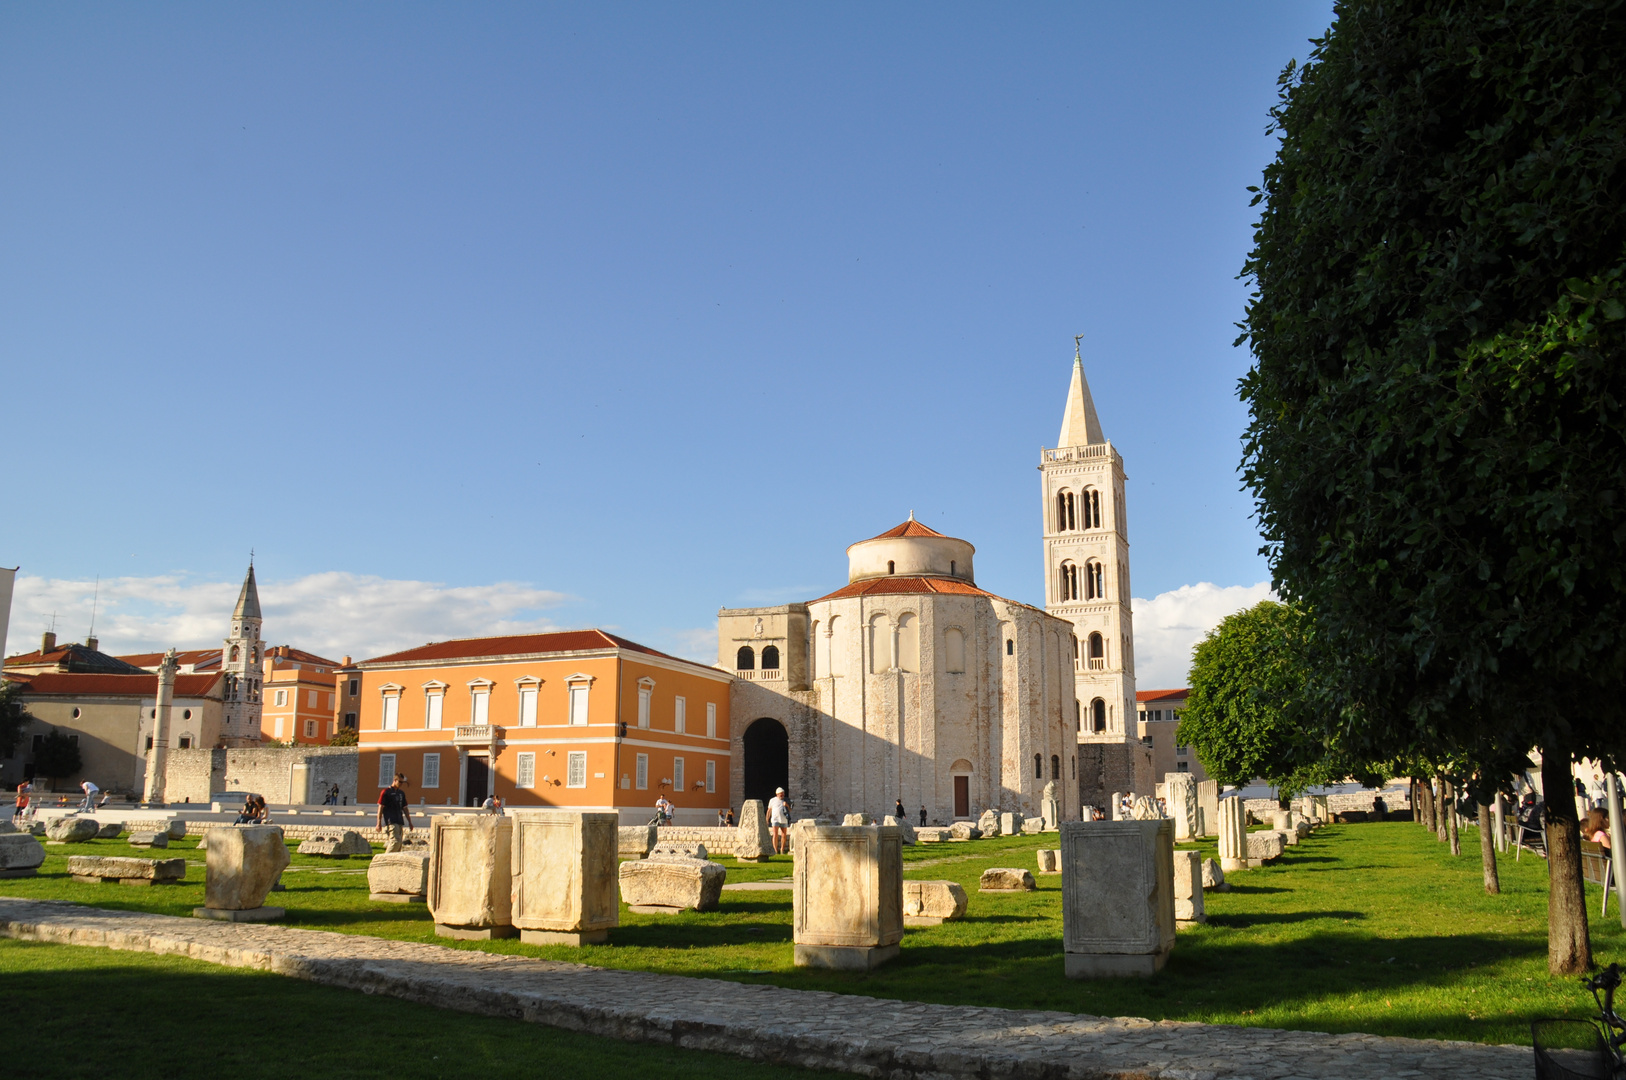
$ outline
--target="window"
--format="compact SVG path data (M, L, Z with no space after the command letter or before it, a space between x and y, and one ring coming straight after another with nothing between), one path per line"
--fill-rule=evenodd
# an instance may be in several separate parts
M1006 655L1010 656L1014 656L1014 639L1006 639L1005 646Z
M1104 574L1102 566L1099 562L1090 561L1086 566L1085 599L1105 599L1104 582Z
M567 786L573 788L584 788L586 784L587 762L587 753L583 751L572 751L567 754Z
M1057 493L1056 516L1056 531L1061 532L1072 531L1076 526L1076 520L1075 511L1076 505L1073 493L1066 491Z
M1034 775L1035 779L1043 779L1042 754L1034 754Z
M1060 600L1067 601L1078 600L1080 595L1079 591L1078 570L1077 565L1069 561L1065 561L1061 564L1058 590Z
M489 707L490 695L489 690L476 690L472 696L471 723L477 726L483 726L489 724Z
M900 671L913 672L919 671L919 638L918 621L914 615L905 613L897 619L896 642L896 666Z
M674 730L678 733L686 733L686 699L681 696L677 696L674 703Z
M887 617L883 614L876 614L871 621L868 645L869 673L882 673L893 667L892 646Z
M392 753L382 753L379 758L379 787L388 787L392 782L396 769L396 755Z
M326 707L330 710L334 708L334 701L335 695L329 692L326 696Z
M348 694L351 696L358 696L360 691L360 679L350 679L348 682Z
M1103 699L1097 698L1092 701L1091 709L1092 717L1092 730L1097 733L1106 731L1106 705Z
M308 706L312 708L318 707L318 691L314 690L310 690L308 693Z
M1178 761L1176 764L1176 772L1189 772L1189 762L1185 761Z
M1087 529L1101 529L1100 493L1092 488L1083 492L1080 500L1082 508L1083 527Z
M945 652L946 670L950 673L963 673L965 669L965 659L964 636L963 631L958 628L950 628L945 633Z
M673 784L675 791L682 792L685 787L685 764L683 756L674 757L673 768Z
M753 670L755 666L755 654L750 646L742 646L737 650L736 661L736 670Z
M648 789L648 769L649 759L648 754L641 753L636 755L635 770L635 787L640 790Z
M588 686L574 686L569 689L569 724L581 726L588 724Z
M436 731L442 727L444 697L443 693L431 693L426 699L426 728Z
M398 730L398 717L399 695L392 694L383 698L383 730L390 731Z
M440 781L440 753L426 753L423 758L421 787L429 789L438 788Z
M956 566L956 562L953 560L951 560L950 568L951 576L957 576Z
M705 781L705 789L707 793L715 793L716 789L716 762L713 760L707 760L706 764Z
M274 692L274 705L278 707L284 707L287 703L287 691L284 689L279 689Z
M538 690L534 687L528 686L520 689L519 696L520 700L519 723L521 727L534 727L537 723L537 712Z
M183 710L183 719L188 720L192 719L192 710L188 709Z
M284 718L279 716L274 719L274 726L273 737L279 739L283 738L284 728Z
M1077 780L1077 755L1075 754L1070 759L1071 779Z
M1187 757L1189 752L1189 746L1182 746L1176 745L1176 753L1178 757Z
M154 744L154 737L150 735L146 737L145 744L145 749L148 751L152 751Z
M717 707L715 703L708 702L706 706L706 737L711 738L717 738Z
M1090 670L1104 670L1106 666L1103 636L1099 632L1094 632L1089 635L1087 644L1088 660L1088 666Z
M534 752L522 752L517 755L517 771L516 786L522 788L535 788L535 760L536 756Z
M184 749L191 748L192 741L190 737L181 737L179 740L179 748Z
M1051 780L1061 780L1060 758L1059 755L1052 755L1051 760Z
M778 670L780 665L780 655L777 646L769 645L763 648L761 656L761 669L766 670Z
M306 719L304 733L306 738L312 738L316 737L317 720Z
M646 729L650 727L652 690L651 686L640 686L638 691L637 718L637 724L639 728Z
M887 565L888 568L887 573L891 575L895 574L895 562L892 560L888 560Z
M354 712L348 712L344 714L344 727L348 729L353 729L357 727L357 714Z

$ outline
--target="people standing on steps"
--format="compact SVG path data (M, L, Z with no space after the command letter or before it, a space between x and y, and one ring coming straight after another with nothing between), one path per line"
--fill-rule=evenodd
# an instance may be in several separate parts
M777 787L773 798L769 801L766 811L767 822L770 829L775 854L784 854L789 850L788 835L788 804L785 797L785 788Z
M381 791L378 800L377 828L385 835L385 853L398 852L402 850L406 830L412 826L405 788L407 781L404 774L396 773L389 787Z

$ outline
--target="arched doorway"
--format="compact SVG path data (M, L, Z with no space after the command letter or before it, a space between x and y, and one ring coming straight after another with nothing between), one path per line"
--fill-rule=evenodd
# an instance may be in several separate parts
M750 724L743 734L743 799L758 799L764 802L772 798L776 787L789 787L788 733L779 722L770 718L760 718Z

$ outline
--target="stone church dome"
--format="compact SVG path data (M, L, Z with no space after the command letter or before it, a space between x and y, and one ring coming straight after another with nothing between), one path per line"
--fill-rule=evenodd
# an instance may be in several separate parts
M916 521L911 511L910 517L903 523L875 537L855 543L846 549L849 560L849 583L890 576L947 577L974 584L973 562L974 548L969 542L942 534Z

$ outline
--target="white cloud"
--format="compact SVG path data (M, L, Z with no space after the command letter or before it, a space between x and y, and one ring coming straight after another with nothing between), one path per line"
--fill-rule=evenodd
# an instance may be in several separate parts
M1221 586L1204 582L1180 587L1150 599L1134 598L1132 602L1137 689L1172 689L1186 686L1192 650L1208 631L1229 615L1274 597L1268 581L1249 586Z
M361 660L438 639L543 632L560 628L541 612L569 600L568 596L514 581L472 586L384 578L333 571L282 581L261 581L258 587L265 620L263 634L269 644L287 644L336 659L347 653ZM101 650L113 654L158 651L167 647L204 648L218 645L225 636L241 582L197 582L181 574L104 580L100 583L95 623ZM14 654L38 648L39 634L55 623L60 640L82 640L90 625L95 582L22 576L17 579L6 652Z
M714 624L706 627L677 629L662 629L655 637L660 644L653 646L673 655L711 666L717 662L717 628Z

